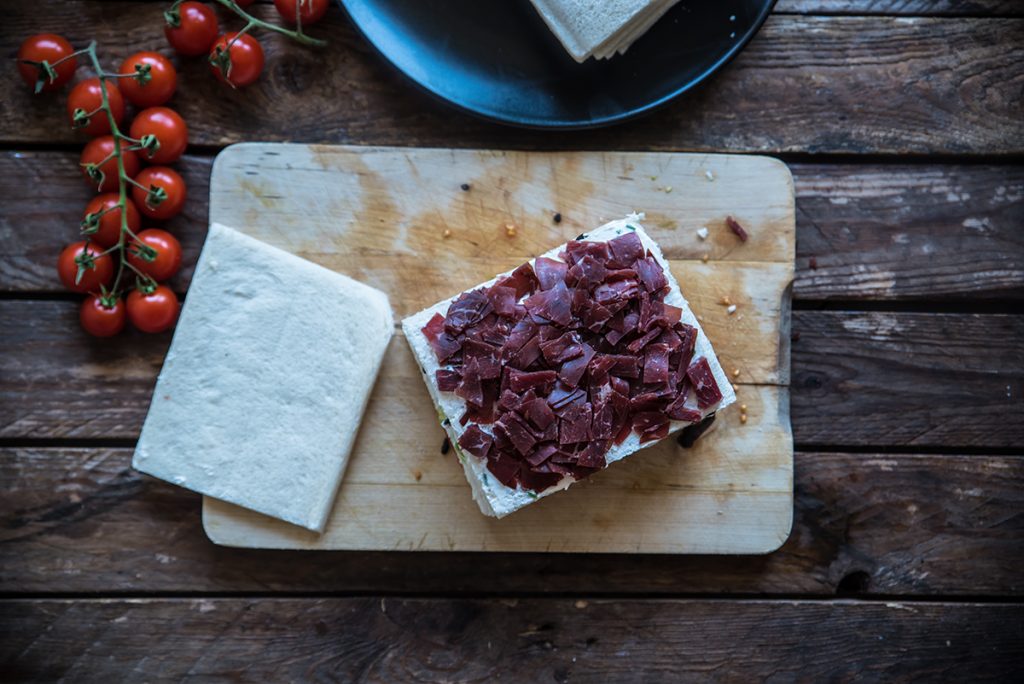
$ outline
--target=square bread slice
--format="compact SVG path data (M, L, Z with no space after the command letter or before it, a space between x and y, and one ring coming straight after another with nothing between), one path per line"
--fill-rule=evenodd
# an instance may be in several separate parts
M203 494L227 501L317 532L323 530L358 431L361 419L395 324L386 294L219 224L211 225L134 454L133 466L140 471Z
M437 379L437 371L451 367L440 363L423 330L435 315L445 316L451 305L461 294L438 303L403 320L403 331L422 370L427 389L436 407L439 419L460 459L474 498L483 514L500 518L541 498L568 488L577 480L568 474L555 484L539 492L504 485L490 472L486 461L459 447L460 438L470 429L478 429L493 435L490 425L462 421L469 407L466 401L453 391L441 391ZM664 303L681 309L680 322L697 330L692 359L706 358L721 394L720 401L700 409L700 420L670 422L668 434L700 421L735 401L735 393L698 321L688 305L658 245L644 230L640 224L643 215L634 215L612 222L578 238L588 242L606 242L630 232L635 232L644 247L663 269L668 283ZM641 443L641 436L633 429L624 440L611 446L604 456L607 466L657 442L651 441ZM567 248L564 244L546 253L544 257L560 261L559 253ZM511 271L471 289L487 288L512 273ZM527 262L532 266L537 260Z
M634 21L652 4L659 4L659 0L531 0L541 17L574 59L581 63L606 44L613 43L620 32L628 31Z

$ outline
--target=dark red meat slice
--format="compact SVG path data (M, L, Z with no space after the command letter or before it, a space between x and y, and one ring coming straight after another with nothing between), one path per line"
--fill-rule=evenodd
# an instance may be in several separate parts
M634 340L627 345L628 351L634 354L639 354L642 349L649 343L659 336L661 331L658 327L649 331L641 337Z
M519 406L521 401L520 396L516 393L507 389L501 393L497 406L498 409L503 412L508 412L513 410Z
M550 340L540 345L540 350L543 355L545 360L550 364L556 364L580 356L583 352L582 341L576 332L570 331L556 338Z
M436 371L435 375L439 391L453 392L461 382L462 376L461 372L454 370L440 369Z
M537 279L541 290L548 290L564 280L569 265L564 262L541 256L536 258L533 267Z
M604 403L594 404L592 411L591 435L593 439L612 439L616 433L616 423L615 408L610 401Z
M558 450L557 444L540 444L531 454L526 457L526 460L532 468L535 468L551 458Z
M565 384L571 387L577 386L582 378L591 360L596 352L590 345L583 343L582 346L583 351L581 355L562 364L561 368L558 373L558 378Z
M648 442L661 440L668 436L670 424L667 418L664 422L645 431L641 434L640 443L644 444Z
M554 371L549 370L530 372L524 372L517 369L510 369L509 372L510 389L514 392L524 392L529 389L533 388L537 388L545 393L549 391L551 386L553 386L557 376Z
M480 370L476 359L470 359L463 367L462 371L463 375L462 381L455 390L455 394L464 399L467 403L478 407L483 405L484 400L483 387L481 381Z
M486 458L493 444L493 438L488 434L475 425L471 424L459 438L458 443L463 450L482 459Z
M505 415L497 422L505 431L515 448L521 455L525 456L532 451L536 441L531 432L518 416L510 413Z
M644 254L644 250L643 245L638 235L635 232L631 231L609 241L608 246L612 256L613 264L609 264L610 266L615 265L620 268L632 266L636 260L643 258Z
M541 492L557 484L561 481L563 475L548 468L546 473L532 469L522 469L520 476L524 488L537 492Z
M603 468L607 465L605 455L609 447L609 441L595 439L588 444L584 450L580 453L576 464L581 467L599 469Z
M638 281L633 279L624 279L611 282L606 282L599 285L594 289L594 298L600 304L605 305L632 299L638 296L641 291Z
M564 282L560 282L550 289L536 293L525 300L524 305L530 314L558 324L564 327L569 325L572 321L571 307L572 301L572 294L566 286Z
M547 397L547 401L553 410L558 413L567 407L573 404L582 402L586 397L586 392L581 389L567 386L559 382Z
M538 326L529 319L525 318L518 321L511 331L502 348L501 357L505 361L512 359L521 348L538 334Z
M466 328L479 322L494 309L493 308L486 294L482 289L465 292L458 296L449 307L445 319L445 330L453 336L464 332Z
M698 407L702 410L719 402L723 396L705 357L700 357L690 365L687 371L687 376L693 386L697 401Z
M647 345L645 349L643 380L644 384L661 384L669 382L669 349L664 345L655 343Z
M738 221L731 216L727 216L726 222L731 231L739 237L742 242L746 242L750 238L747 232Z
M564 252L566 260L570 265L574 265L588 254L603 264L609 259L608 243L603 242L583 241L569 241Z
M435 314L422 329L423 333L438 359L442 363L461 350L461 343L455 338L447 333L444 328L445 322L445 318L439 314Z
M537 398L527 403L523 406L524 414L530 422L540 430L544 430L556 420L556 416L547 401L542 398Z
M520 468L520 463L515 459L510 456L503 454L499 454L495 459L493 451L492 456L488 461L487 468L503 485L514 489L519 484Z
M569 408L561 418L559 426L559 444L564 445L585 442L590 440L590 427L592 419L592 405L586 402L581 404L577 404Z
M541 354L540 341L539 335L536 335L524 345L513 355L509 361L511 365L519 369L525 370L539 358Z
M525 263L516 269L508 276L498 281L498 285L513 287L516 292L516 300L533 293L538 286L538 282L535 272L529 263Z
M496 284L487 290L487 295L495 313L502 316L512 316L515 312L515 306L517 301L515 288Z
M587 289L604 281L606 277L606 270L603 264L588 253L573 265L564 276L565 281L569 286L576 287L581 287Z
M649 256L635 261L634 268L645 288L649 292L657 292L668 285L668 281L660 264L652 257Z
M634 356L624 355L608 355L608 358L612 360L614 364L609 371L610 374L621 378L639 378L640 373L639 371L640 367L638 359Z
M643 392L633 397L629 400L630 404L630 409L635 412L650 412L660 410L666 402L665 398L654 392Z

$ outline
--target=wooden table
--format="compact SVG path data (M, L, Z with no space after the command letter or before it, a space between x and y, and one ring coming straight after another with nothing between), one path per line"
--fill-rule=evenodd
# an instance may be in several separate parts
M1024 221L1024 4L1013 0L784 0L748 49L709 85L647 118L612 129L555 135L497 127L455 112L419 94L379 60L335 9L316 32L332 39L323 53L268 39L268 68L260 85L234 93L212 82L200 60L185 63L175 104L192 127L192 152L180 164L191 193L184 215L171 222L193 264L206 227L208 178L213 157L226 143L255 140L514 148L727 151L777 155L790 164L797 182L798 250L793 298L792 419L797 446L793 535L779 552L763 557L602 556L433 553L297 553L240 551L212 546L201 531L198 496L132 472L129 459L170 337L128 334L109 343L90 339L77 329L77 298L60 291L53 265L58 252L73 236L89 192L76 173L79 143L64 123L63 101L28 97L11 67L0 70L0 227L0 488L0 680L142 680L195 678L276 681L323 677L345 680L576 681L714 679L1010 679L1024 663ZM110 63L136 49L165 48L160 21L164 1L36 0L5 4L2 53L11 56L24 36L44 29L63 32L78 46L98 38ZM187 288L189 268L175 283Z

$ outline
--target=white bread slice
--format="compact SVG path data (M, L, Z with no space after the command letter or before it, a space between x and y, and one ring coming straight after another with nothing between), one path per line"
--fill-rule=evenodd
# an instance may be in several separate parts
M132 460L135 469L175 484L318 532L323 530L343 474L375 379L395 326L386 294L218 224L211 225Z
M441 392L437 386L435 372L442 367L422 332L423 327L435 313L445 314L455 297L451 297L402 320L403 331L422 370L427 389L437 408L439 419L458 455L478 506L485 515L501 518L539 499L567 488L576 481L567 476L557 484L539 493L505 486L489 473L484 462L475 456L463 453L458 446L458 438L467 429L458 422L468 405L453 392ZM643 229L640 223L642 215L634 215L608 223L581 238L588 241L606 241L633 229L665 271L671 289L664 302L682 308L682 322L698 329L694 357L706 357L723 396L720 403L703 411L705 416L735 402L736 397L729 379L720 364L708 339L684 297L659 246ZM639 435L633 431L620 445L613 445L605 457L609 465L657 442L651 442L641 445ZM671 421L670 434L688 425L684 422ZM543 255L555 259L565 245L560 245ZM488 287L508 272L470 289ZM480 428L489 431L487 425Z
M633 23L628 30L617 35L615 44L611 46L604 46L592 55L598 59L607 59L619 54L623 54L673 7L680 0L665 0L652 5L644 15L642 21Z
M658 0L530 0L545 22L574 59L581 63L602 46L610 41L639 14L652 4L657 4Z

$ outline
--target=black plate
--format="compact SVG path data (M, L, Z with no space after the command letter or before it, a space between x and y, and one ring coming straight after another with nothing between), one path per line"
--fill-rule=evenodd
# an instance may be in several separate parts
M650 111L695 86L720 68L746 45L766 19L776 0L682 0L624 54L608 60L577 64L566 52L528 0L338 0L367 39L391 63L426 91L467 111L495 121L527 127L578 128L604 126Z

